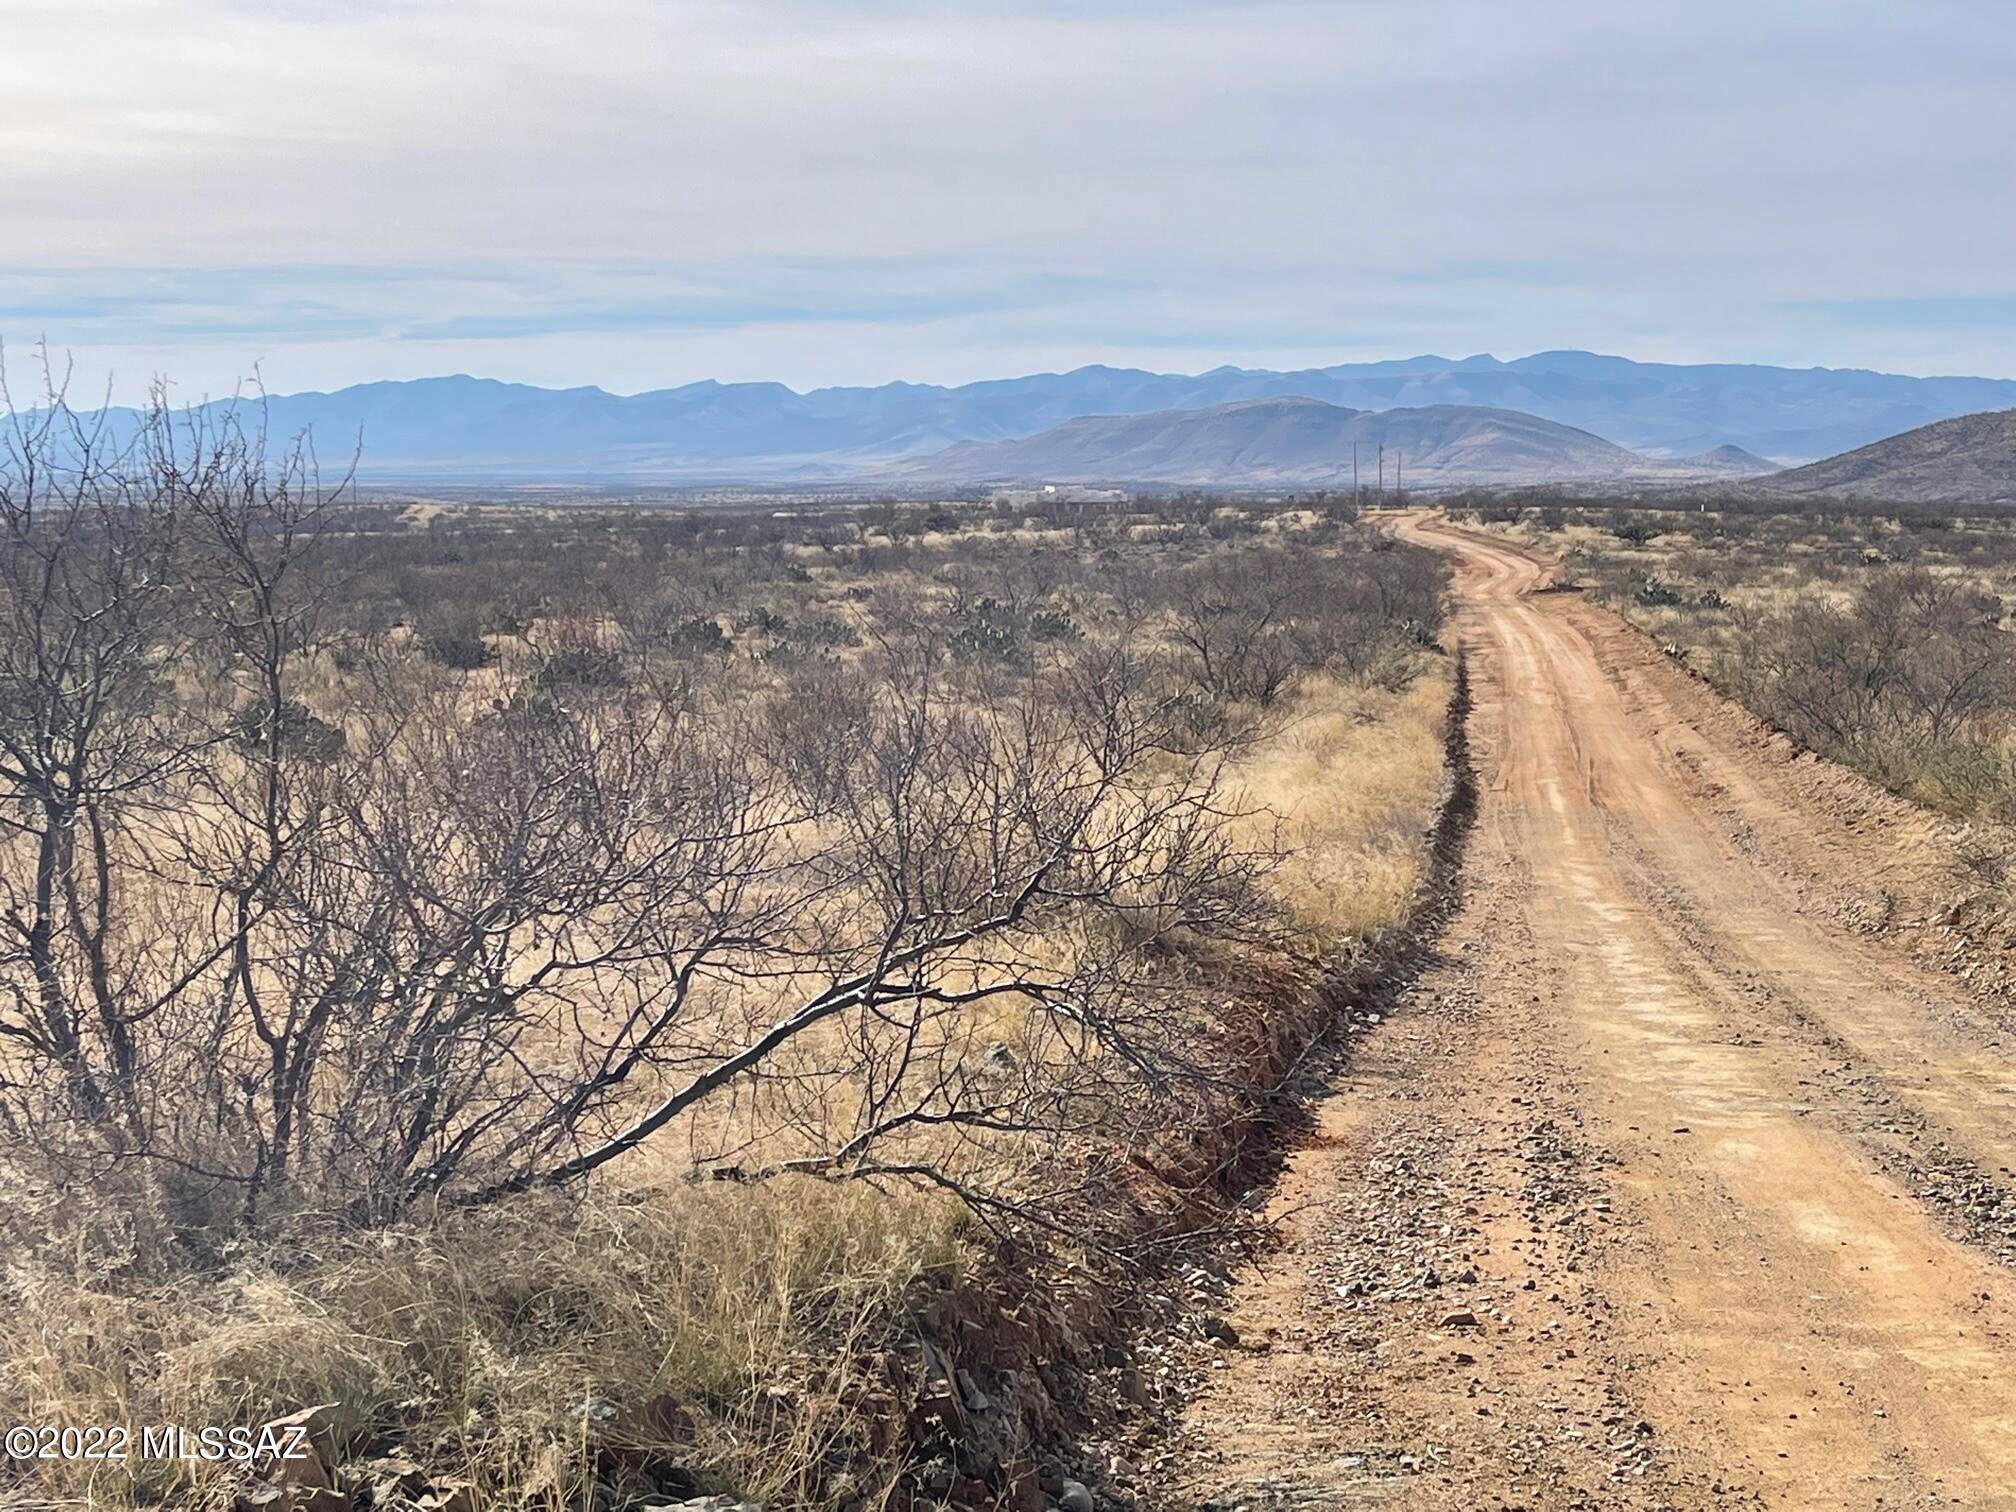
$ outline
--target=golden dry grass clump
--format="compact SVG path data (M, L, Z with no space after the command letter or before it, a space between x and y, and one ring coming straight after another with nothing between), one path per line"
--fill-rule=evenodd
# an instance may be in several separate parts
M675 1397L697 1423L681 1458L703 1477L788 1503L807 1492L810 1469L873 1458L855 1403L876 1348L888 1347L899 1313L919 1292L956 1284L967 1256L964 1212L942 1195L788 1178L756 1187L683 1183L597 1192L584 1200L528 1199L481 1213L423 1219L313 1251L248 1252L226 1275L142 1287L94 1262L18 1264L7 1281L11 1304L0 1324L0 1394L14 1423L159 1425L260 1423L310 1403L335 1402L425 1463L448 1466L512 1504L578 1507L590 1481L584 1404ZM47 1465L50 1495L132 1507L189 1497L194 1505L229 1505L235 1479L227 1466Z
M1271 881L1312 948L1325 955L1351 940L1371 940L1401 919L1425 873L1424 835L1432 823L1445 776L1442 730L1452 689L1446 666L1437 661L1401 689L1324 677L1309 680L1292 696L1279 732L1247 754L1238 767L1238 777L1253 801L1284 824L1287 853Z

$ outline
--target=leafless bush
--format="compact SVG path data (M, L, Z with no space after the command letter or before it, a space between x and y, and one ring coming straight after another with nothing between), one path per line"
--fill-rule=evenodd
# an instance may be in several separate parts
M1363 676L1398 648L1419 644L1439 616L1440 576L1433 566L1411 553L1371 553L1345 560L1275 549L1257 549L1210 555L1171 577L1163 594L1174 640L1184 649L1194 680L1216 700L1268 706L1303 673L1328 668Z
M1889 768L1893 778L1900 774L1895 765L1983 736L1982 724L2016 703L2016 669L2012 667L1999 599L1957 583L1909 568L1885 568L1846 602L1810 598L1769 620L1752 622L1740 639L1736 665L1762 711L1807 745Z

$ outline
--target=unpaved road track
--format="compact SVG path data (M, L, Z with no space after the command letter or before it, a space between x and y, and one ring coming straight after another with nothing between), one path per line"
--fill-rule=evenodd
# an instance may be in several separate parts
M1571 594L1531 594L1543 568L1516 550L1418 517L1401 533L1451 554L1475 693L1470 731L1481 796L1457 918L1398 1011L1363 1032L1273 1198L1283 1240L1224 1300L1240 1342L1199 1360L1169 1501L1220 1507L2016 1507L2016 1195L2016 1051L1984 996L1844 920L1878 873L1908 880L1937 861L1938 834L1886 800L1816 809L1844 776L1760 754L1755 729L1609 616Z

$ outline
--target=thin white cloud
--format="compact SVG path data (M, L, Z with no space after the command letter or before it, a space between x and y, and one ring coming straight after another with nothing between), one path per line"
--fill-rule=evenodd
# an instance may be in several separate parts
M2008 142L2016 137L2016 35L2003 0L1659 6L1421 0L1286 4L693 4L635 0L181 6L85 0L10 12L0 66L0 329L15 344L43 333L135 381L157 365L214 388L258 359L282 389L463 366L499 376L637 387L712 375L818 381L972 377L1096 356L1168 366L1587 344L1638 354L2016 372L2003 331L1830 317L1828 301L2006 297L2016 221Z

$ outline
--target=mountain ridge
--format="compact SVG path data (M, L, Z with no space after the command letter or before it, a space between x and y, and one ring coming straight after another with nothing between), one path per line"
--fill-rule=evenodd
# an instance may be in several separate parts
M1729 445L1778 461L1824 457L1958 414L2016 406L2016 380L1890 375L1863 369L1792 369L1753 364L1661 364L1564 349L1504 361L1485 353L1452 360L1435 354L1289 371L1223 366L1195 376L1092 364L1069 370L943 386L899 381L873 387L833 386L800 392L775 382L723 383L712 379L624 396L593 385L551 389L461 374L268 397L263 402L274 433L312 428L324 455L347 449L361 432L364 474L370 478L654 478L669 481L768 481L872 474L963 442L1016 440L1087 414L1139 414L1277 397L1304 397L1367 412L1452 404L1517 411L1581 429L1649 455L1683 459Z
M1797 495L1862 496L1909 502L2016 503L2016 407L1938 421L1763 480L1760 486Z
M1515 411L1449 404L1364 412L1297 395L1135 415L1080 416L1025 439L960 443L912 466L918 476L964 482L1028 482L1242 486L1350 486L1376 487L1382 459L1389 482L1437 486L1579 479L1700 477L1698 469L1652 461L1586 431Z

